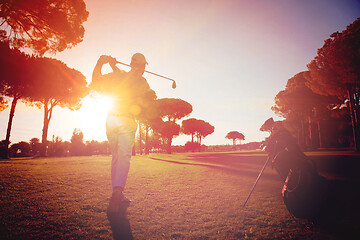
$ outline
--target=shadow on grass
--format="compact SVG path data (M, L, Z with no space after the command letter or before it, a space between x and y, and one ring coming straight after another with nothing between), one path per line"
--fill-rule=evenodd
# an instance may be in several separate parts
M189 159L184 161L165 159L150 157L151 160L159 161L177 164L186 165L205 167L233 174L246 176L251 177L256 177L259 173L262 167L266 160L265 158L256 157L254 161L249 160L246 164L240 160L236 159L228 159L229 157L223 155L227 154L222 154L212 159L208 157L213 155L211 154L208 156L203 156L200 158ZM280 178L275 174L264 172L262 178L272 179L279 180ZM249 165L253 165L253 168L249 167ZM251 158L248 155L247 158Z
M113 234L113 238L116 240L124 240L122 239L130 240L134 239L129 221L127 217L127 207L130 205L121 205L119 211L117 212L107 212L107 216L110 223L111 229Z
M319 170L324 173L327 179L329 189L327 201L324 205L324 209L322 221L314 225L322 232L325 232L340 239L351 239L351 236L360 236L360 181L359 183L360 175L358 172L360 168L360 163L358 155L347 154L343 152L330 152L332 153L310 154L310 158L314 160ZM234 152L236 153L203 153L191 154L182 160L177 159L149 158L153 160L167 162L177 164L190 165L210 168L221 171L225 171L229 173L252 177L256 177L266 160L266 155L258 152L244 153ZM277 174L265 173L261 178L280 180Z

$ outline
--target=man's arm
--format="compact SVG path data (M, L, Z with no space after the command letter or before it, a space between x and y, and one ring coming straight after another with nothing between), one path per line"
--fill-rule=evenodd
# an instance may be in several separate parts
M105 88L107 87L103 84L108 85L109 83L109 76L113 74L112 73L103 75L101 72L102 66L107 63L109 63L110 67L112 68L113 72L120 71L120 69L116 67L116 59L106 55L102 55L98 60L93 71L92 77L92 81L90 87L97 91L101 91L104 90L104 86Z
M93 83L97 83L101 78L102 74L101 73L102 66L108 62L108 56L104 55L102 55L98 60L93 71L92 77L92 81Z

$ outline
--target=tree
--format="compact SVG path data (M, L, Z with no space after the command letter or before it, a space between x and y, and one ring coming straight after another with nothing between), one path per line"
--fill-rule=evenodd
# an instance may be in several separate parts
M166 150L168 154L171 154L172 152L171 148L172 142L173 137L179 135L180 127L178 124L172 121L161 121L161 124L156 127L156 131L161 134L161 136L165 139L166 145Z
M353 129L353 133L356 151L360 151L360 109L359 105L360 83L360 18L358 18L343 31L341 33L337 32L333 33L325 42L322 48L318 49L317 56L307 66L310 72L309 87L316 93L323 95L337 96L344 103L349 101L349 108L352 120Z
M34 138L30 139L30 141L31 151L32 155L38 155L40 153L40 149L41 145L40 140L37 138Z
M194 137L197 132L199 123L198 125L199 120L194 118L190 118L182 121L181 129L181 133L185 134L186 135L191 135L191 141L193 144L194 140Z
M62 141L61 137L56 137L53 135L52 141L48 142L48 150L47 152L48 156L54 156L58 157L63 156L67 156L69 151L70 151L70 143L65 141L66 142Z
M30 56L23 53L16 49L11 49L7 41L0 41L0 106L0 110L3 110L8 107L8 102L7 98L12 98L11 106L9 114L9 118L5 140L7 142L7 146L5 149L5 155L2 157L6 157L7 155L8 144L10 143L10 136L12 125L13 119L18 101L24 97L28 89L29 83L31 79L29 79L29 71L28 64Z
M233 140L233 146L237 145L236 144L236 140L238 139L239 141L244 140L245 140L245 136L241 133L237 131L231 131L229 132L228 132L226 136L225 137L225 138Z
M155 92L153 90L149 89L147 92L140 97L137 98L137 104L135 104L139 107L140 111L138 115L136 115L136 118L138 123L139 129L138 134L139 132L139 142L140 154L142 154L142 147L143 133L145 133L145 154L149 154L149 147L148 138L149 132L154 121L155 121L160 118L157 111L156 110L156 103L155 101L157 97Z
M188 141L190 142L186 142L184 148L185 146L185 151L192 151L190 152L200 151L201 147L200 143L196 142L192 142Z
M309 72L300 72L288 80L285 89L279 92L274 99L275 105L271 109L277 114L285 118L290 125L294 125L290 127L298 132L294 133L297 137L298 141L301 146L305 146L307 141L309 146L312 146L312 122L316 120L319 122L321 118L318 113L331 110L329 109L339 103L336 98L319 95L314 93L307 85L309 77ZM320 133L320 124L318 130ZM306 126L307 123L308 129Z
M214 126L213 126L209 123L201 120L200 127L199 131L198 129L197 137L198 141L200 144L201 145L202 138L204 138L209 135L213 133L215 129Z
M167 120L165 123L161 121L157 123L157 128L159 133L161 133L163 137L167 138L167 152L171 154L171 148L172 140L174 136L178 136L180 132L180 125L177 124L176 121L188 115L192 112L192 105L184 100L178 99L166 98L156 100L156 107L158 112L158 116Z
M84 137L83 132L79 129L75 128L73 132L73 134L70 141L70 151L71 155L79 156L84 154L85 146L84 141Z
M214 132L214 127L209 123L202 120L197 119L193 118L189 118L191 119L184 120L182 121L181 132L186 135L191 135L192 137L192 141L190 142L194 142L194 136L196 136L197 140L197 144L198 142L201 146L201 140L204 136L205 137Z
M53 110L55 106L66 107L71 110L76 110L80 108L82 99L89 93L89 89L86 87L87 83L83 74L77 70L69 68L66 64L58 60L49 58L33 58L31 65L31 77L33 77L33 82L29 87L26 100L31 103L40 108L42 106L44 110L44 122L42 132L42 142L41 155L46 156L47 137L48 129Z
M177 120L189 115L192 111L193 109L191 104L185 101L180 99L168 98L162 98L164 99L159 99L156 101L157 107L159 114L162 118L166 118L168 122L169 121L175 122Z
M30 144L24 141L20 141L22 142L16 143L11 145L11 149L14 157L26 157L30 156L31 148Z
M59 52L76 45L83 40L85 30L83 24L87 19L89 13L86 10L86 6L83 0L33 0L29 1L23 0L2 0L0 4L0 30L7 38L13 46L20 48L26 47L41 55L48 51L53 52Z

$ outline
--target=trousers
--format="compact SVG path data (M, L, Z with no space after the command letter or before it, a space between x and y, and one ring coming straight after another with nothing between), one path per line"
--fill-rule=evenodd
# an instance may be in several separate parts
M137 128L137 124L134 119L127 117L123 117L109 114L107 118L106 123L106 133L109 143L112 156L111 169L111 178L112 188L120 187L124 190L130 167L130 161L132 152L132 148L134 144L135 140L135 135Z

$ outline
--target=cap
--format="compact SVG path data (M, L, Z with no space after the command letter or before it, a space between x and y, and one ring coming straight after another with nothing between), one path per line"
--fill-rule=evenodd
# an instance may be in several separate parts
M134 64L138 65L142 64L140 65L144 64L146 65L149 63L146 60L144 55L140 53L136 53L132 56L130 65Z

